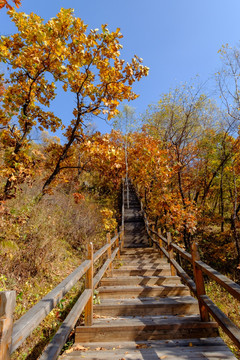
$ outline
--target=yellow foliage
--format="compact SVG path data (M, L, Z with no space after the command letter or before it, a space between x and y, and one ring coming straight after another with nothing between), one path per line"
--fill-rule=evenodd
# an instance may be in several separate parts
M113 211L107 208L102 208L104 209L100 210L101 214L103 218L103 221L104 227L107 232L111 232L115 230L117 226L117 222L116 220L113 216Z

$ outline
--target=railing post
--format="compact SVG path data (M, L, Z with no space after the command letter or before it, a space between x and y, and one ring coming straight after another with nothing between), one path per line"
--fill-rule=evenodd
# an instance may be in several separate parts
M172 259L174 259L173 249L172 248L172 244L171 246L172 240L171 233L169 232L168 231L167 236L168 250L170 261L171 274L172 276L176 276L177 272L176 274L176 270L175 268L171 262Z
M145 225L145 226L147 229L149 241L149 247L152 247L152 240L150 236L151 234L150 230L150 226L148 221L146 218Z
M155 231L155 227L153 223L152 225L152 231L154 232ZM152 236L155 241L156 239L155 234L152 233ZM156 249L156 245L154 241L153 244L153 248Z
M110 245L107 251L108 259L111 259L112 254L111 245L111 237L110 233L107 233L107 243ZM111 262L108 269L107 276L107 277L111 277L113 276L112 267L112 262Z
M124 228L124 223L125 209L124 205L125 199L125 194L124 196L125 188L124 178L122 178L122 231Z
M197 267L196 262L200 260L200 256L198 250L198 244L195 242L193 242L192 247L192 260L193 270L195 281L197 294L201 319L203 321L208 322L209 320L209 314L206 308L202 302L200 296L206 294L205 289L204 280L202 270Z
M120 250L122 251L124 247L124 227L121 228L120 241L121 241Z
M12 337L13 319L13 313L15 308L16 302L16 292L14 291L2 291L4 292L0 292L0 360L10 360L11 344Z
M116 247L118 247L119 251L118 249L117 256L118 261L120 258L120 253L119 240L118 231L119 230L115 229L115 236L117 236L116 243Z
M86 275L85 289L89 289L92 291L92 295L88 301L85 307L85 326L92 326L93 316L93 245L91 241L88 245L88 250L87 259L91 261L91 265L89 269L87 270Z
M160 236L162 235L161 231L160 227L158 230L159 240L159 245L161 249L163 247L163 243L161 237ZM163 254L161 250L160 251L160 258L163 258Z

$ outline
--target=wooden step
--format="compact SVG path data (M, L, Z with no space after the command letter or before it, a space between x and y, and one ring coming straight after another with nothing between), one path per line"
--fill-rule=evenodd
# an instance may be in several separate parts
M126 269L133 270L131 269L142 270L147 270L162 269L166 269L170 268L170 265L168 263L158 264L159 263L155 264L154 263L146 264L140 265L142 264L136 264L129 262L129 264L125 264L121 266L121 269Z
M125 260L129 260L138 261L136 260L147 261L156 260L167 261L167 259L166 258L162 258L161 259L160 254L153 254L139 255L129 254L131 255L124 254L126 255L121 255L121 259L125 261Z
M94 305L94 314L101 316L145 316L168 315L197 315L199 312L198 302L193 297L189 296L181 296L179 297L155 298L149 298L119 299L101 299L101 303L97 305Z
M157 268L152 269L148 269L144 268L137 269L133 267L127 267L116 269L113 270L113 276L169 276L171 275L170 266L169 267L161 269L155 269Z
M128 254L121 254L121 259L125 260L126 259L139 259L144 260L157 259L161 259L160 256L159 252L155 253L151 253L141 254L135 253L137 254L132 253Z
M126 254L133 254L133 255L137 254L158 253L158 251L153 249L152 247L147 247L145 248L137 248L139 249L131 248L126 249L124 248L121 253L121 254L125 255Z
M164 259L122 259L122 261L123 265L138 266L153 266L168 265L168 262Z
M214 337L219 336L216 322L201 322L199 317L195 316L180 317L176 316L156 316L158 317L130 318L113 318L97 319L91 327L85 326L76 327L75 338L75 342L82 343L95 341L100 342L117 341L137 341L146 340L181 339L191 338Z
M136 286L102 286L98 288L100 299L108 298L119 299L127 298L144 297L154 297L177 296L185 296L190 295L189 289L185 285L179 284L181 285L173 285L151 286L146 286L142 285Z
M128 276L130 277L122 276L120 276L116 277L102 278L100 285L103 286L119 286L146 285L151 286L156 285L160 285L173 284L177 285L181 284L181 280L180 277L176 276Z
M133 341L119 342L108 342L103 344L98 342L88 343L84 343L84 347L80 344L75 344L71 352L65 352L63 356L59 359L66 360L82 360L83 358L89 360L118 360L122 359L127 360L157 360L161 359L170 360L208 360L232 360L236 359L232 352L227 347L220 337L216 337L210 338L195 339L191 338L187 340L171 340L167 341L163 340L153 340L137 342Z

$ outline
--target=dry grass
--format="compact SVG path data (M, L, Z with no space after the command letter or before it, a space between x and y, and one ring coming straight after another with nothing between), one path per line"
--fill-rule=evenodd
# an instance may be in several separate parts
M105 240L105 234L102 223L101 208L91 196L85 193L85 199L76 204L72 193L61 187L51 196L47 195L37 204L35 200L41 184L36 183L32 188L24 187L22 191L18 193L16 198L8 201L6 206L1 209L0 218L0 260L1 264L0 285L0 290L17 290L17 304L15 312L15 320L17 319L72 272L81 262L85 258L87 242L92 241L95 249L100 248ZM56 309L52 311L44 321L33 333L19 350L14 354L13 359L26 360L35 360L59 326L74 303L81 290L82 285L80 282L67 296Z
M219 285L215 281L210 281L206 286L206 290L207 294L220 309L227 315L229 319L239 327L240 327L240 319L239 315L240 311L240 306L239 301L235 299L235 298ZM240 351L237 347L227 335L219 327L220 331L220 335L231 350L233 352L237 359L240 359Z

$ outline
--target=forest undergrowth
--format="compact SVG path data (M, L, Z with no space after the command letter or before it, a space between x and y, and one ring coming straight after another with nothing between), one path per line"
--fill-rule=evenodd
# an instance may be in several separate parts
M36 197L43 182L37 181L31 187L23 185L22 189L17 193L16 197L8 201L7 205L3 204L1 210L0 253L1 270L0 281L0 291L9 290L15 290L17 295L17 302L14 315L14 321L21 317L24 313L55 287L73 271L77 268L86 256L86 247L88 242L93 242L94 252L106 242L106 230L112 230L116 225L116 220L112 215L117 211L109 209L111 201L106 198L102 199L98 192L85 189L80 196L73 193L72 184L67 184L57 187L52 195L45 195L40 202L36 203ZM84 282L84 278L67 294L57 307L53 310L14 354L12 358L18 360L35 360L54 334L74 304L82 290ZM106 219L106 204L108 208Z

